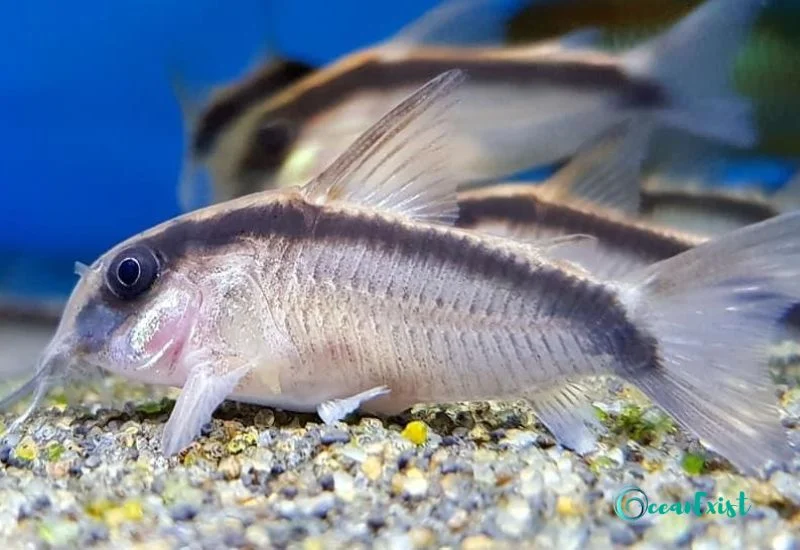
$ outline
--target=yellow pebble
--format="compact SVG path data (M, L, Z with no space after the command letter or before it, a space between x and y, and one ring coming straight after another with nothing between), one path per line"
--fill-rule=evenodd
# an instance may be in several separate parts
M241 472L241 464L234 456L228 456L220 461L218 468L225 478L226 480L230 481L239 477Z
M414 547L414 548L421 549L432 547L436 541L433 531L427 528L416 527L411 529L408 533Z
M115 527L127 522L140 521L143 517L143 511L141 503L136 500L130 500L119 506L106 510L103 514L103 518L110 527Z
M365 460L362 465L362 470L364 473L370 480L375 481L380 477L382 469L382 465L381 461L378 457L374 455L369 455Z
M427 441L428 435L428 427L424 422L418 421L413 421L408 423L402 432L401 435L408 440L416 445L422 445Z
M321 538L319 537L310 537L305 540L303 544L303 550L324 550L325 547Z
M556 503L556 510L559 515L564 516L579 516L583 514L583 508L581 504L577 502L573 498L566 496L559 496Z
M27 436L15 447L15 453L18 458L27 461L31 461L37 458L38 454L38 448L33 439Z
M486 550L494 547L493 542L490 538L484 535L474 535L476 536L471 536L464 539L461 545L461 550Z
M130 521L137 521L143 519L143 510L141 502L137 500L129 500L124 503L122 507L124 514L125 518Z

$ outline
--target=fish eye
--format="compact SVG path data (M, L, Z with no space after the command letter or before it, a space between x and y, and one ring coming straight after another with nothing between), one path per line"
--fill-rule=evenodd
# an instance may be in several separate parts
M136 298L148 290L159 275L160 265L157 257L151 248L144 246L134 246L119 253L111 263L106 274L106 283L110 290L120 299L129 300Z
M263 121L257 128L247 154L243 161L244 168L248 170L254 170L273 169L278 167L282 164L294 138L294 132L291 123L284 119Z

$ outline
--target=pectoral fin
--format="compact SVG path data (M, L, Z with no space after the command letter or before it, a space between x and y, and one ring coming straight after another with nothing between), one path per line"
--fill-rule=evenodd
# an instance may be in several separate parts
M317 408L317 412L319 416L325 424L332 424L343 419L349 414L355 411L364 403L375 398L389 393L390 389L384 385L379 387L373 388L344 399L336 399L323 402Z
M569 384L531 394L527 397L539 419L555 437L559 443L581 455L591 452L596 448L597 444L596 436L590 427L598 427L599 423L595 417L585 387L576 383Z
M193 368L190 373L167 423L162 436L162 451L167 456L174 455L186 447L200 432L203 425L210 421L213 413L216 409L234 389L243 376L249 371L249 367L245 367L223 374L216 373L211 365L205 364Z

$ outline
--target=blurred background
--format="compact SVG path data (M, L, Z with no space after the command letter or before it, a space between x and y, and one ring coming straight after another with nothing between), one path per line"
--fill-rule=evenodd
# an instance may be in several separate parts
M438 3L433 0L386 2L299 0L240 0L224 3L207 0L132 0L64 2L53 0L27 0L23 2L4 2L0 19L0 175L2 179L0 250L0 292L7 295L58 297L68 292L75 281L71 266L76 259L89 264L101 252L122 239L179 213L176 189L184 149L181 113L169 81L176 72L197 87L233 80L270 52L320 66L350 51L384 39ZM769 129L760 147L746 156L734 155L720 169L720 185L756 180L766 188L777 189L790 178L797 165L800 112L800 1L777 0L761 19L755 32L760 38L744 47L736 78L741 90L755 99L761 125ZM699 2L688 0L541 0L520 3L520 14L509 22L509 41L544 38L587 26L601 26L608 45L622 48L666 26Z

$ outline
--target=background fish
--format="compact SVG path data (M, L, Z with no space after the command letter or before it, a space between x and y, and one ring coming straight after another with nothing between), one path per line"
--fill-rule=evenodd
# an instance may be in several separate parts
M79 364L105 368L138 380L183 387L164 431L163 450L170 455L188 445L225 397L297 410L316 410L326 423L336 421L358 408L381 414L394 414L414 404L474 399L526 398L560 442L583 453L594 448L583 378L610 373L638 386L683 426L746 471L756 471L767 459L786 461L790 456L764 369L759 367L766 333L779 313L800 294L795 283L800 267L800 215L788 215L731 234L609 284L552 261L531 245L447 227L454 216L458 168L450 163L458 138L447 131L452 95L464 76L453 70L428 83L375 124L344 155L304 187L255 194L185 215L124 241L84 270L53 339L26 388L35 390L34 407L49 385ZM19 391L0 405L6 406L20 396Z
M735 89L753 101L760 140L755 151L772 155L800 158L800 65L797 60L800 55L800 39L796 30L800 25L800 4L792 0L773 0L764 4L764 8L747 39L738 48L734 73ZM600 32L599 45L613 51L622 51L661 32L701 4L700 0L651 0L644 2L637 0L535 0L513 17L509 23L507 39L512 43L523 43L533 40L544 40L586 27L597 28ZM737 154L732 148L727 154Z
M664 227L670 227L705 236L715 236L724 234L738 228L765 220L785 212L797 210L800 206L800 174L777 192L770 194L756 186L749 189L716 189L701 185L693 187L689 185L676 186L670 181L663 183L657 178L649 178L641 194L641 214L644 219Z
M486 180L506 176L530 167L566 158L610 127L628 119L651 120L723 141L747 145L755 139L747 105L730 91L728 59L760 8L760 0L710 0L662 37L622 55L612 56L586 48L586 32L557 41L517 48L459 48L421 45L449 32L454 21L436 12L433 25L426 17L393 40L345 58L299 82L228 121L214 136L205 135L189 157L208 167L218 201L268 186L291 184L308 179L333 160L369 124L425 80L448 68L465 69L471 78L461 98L465 105L458 123L464 133L474 138L458 156L466 164L462 172L471 180ZM197 181L183 182L185 207L200 204ZM252 94L247 83L226 92L226 106L240 93L249 105ZM202 116L213 117L216 108L213 102ZM473 12L457 12L464 19Z

